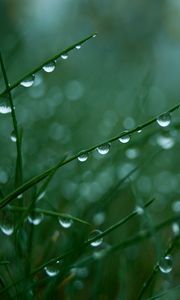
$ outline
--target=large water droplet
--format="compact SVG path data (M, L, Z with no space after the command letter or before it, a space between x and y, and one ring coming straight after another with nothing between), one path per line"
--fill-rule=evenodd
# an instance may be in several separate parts
M122 143L128 143L130 140L130 135L128 134L127 134L123 135L123 136L119 138L119 141Z
M61 57L64 61L65 60L68 58L68 54L62 54Z
M29 75L31 76L26 77L20 84L25 87L31 87L33 85L35 78L35 76L33 75Z
M14 230L14 229L13 225L9 224L5 222L4 223L0 225L0 228L2 232L6 235L8 235L8 236L13 234Z
M79 50L80 48L81 50L81 45L76 45L75 48Z
M11 111L12 111L10 106L9 101L8 99L2 99L4 100L0 99L0 113L4 114L11 113Z
M14 129L11 134L11 140L12 142L16 142L17 140L17 139Z
M88 241L89 241L94 238L98 236L98 235L102 233L100 230L93 230L89 235ZM103 241L103 237L99 238L97 240L90 242L90 244L92 247L96 247L101 245Z
M88 158L88 153L83 153L78 156L78 160L81 162L85 162Z
M99 154L104 155L108 153L110 149L110 144L109 143L107 144L102 145L98 147L97 146L97 150Z
M35 213L30 214L28 217L29 224L30 223L34 225L38 225L42 222L43 218L43 214L34 212Z
M58 261L54 263L45 267L44 269L46 273L49 277L53 277L58 275L60 271L59 268L59 261Z
M71 227L73 223L73 220L72 219L60 217L59 219L59 223L62 227L67 229Z
M48 73L50 73L54 71L55 69L55 67L56 65L54 61L51 62L43 66L43 70Z
M171 121L171 117L170 113L165 113L161 115L157 118L157 123L162 127L166 127L170 125Z
M159 263L159 268L162 273L167 274L171 272L172 270L172 257L169 255L164 256L166 257L161 258L160 262Z

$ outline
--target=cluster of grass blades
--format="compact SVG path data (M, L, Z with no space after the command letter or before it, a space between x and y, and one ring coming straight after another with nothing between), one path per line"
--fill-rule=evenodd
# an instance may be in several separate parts
M57 171L76 160L83 165L94 151L104 156L109 152L115 143L126 144L135 136L156 123L163 128L171 125L171 115L180 107L179 103L161 114L150 119L130 130L123 131L105 141L99 143L70 156L65 154L57 163L29 180L25 181L24 176L22 148L23 131L18 124L12 91L21 85L30 88L33 84L36 74L42 70L52 73L59 59L66 59L71 50L80 49L82 45L97 34L93 34L74 44L46 61L12 84L9 83L6 67L1 52L0 62L6 89L0 93L0 113L11 113L13 126L13 137L16 143L16 161L14 179L14 189L4 193L4 188L0 189L0 224L2 233L4 237L4 244L0 253L0 295L1 299L55 299L126 299L127 291L122 287L124 280L125 264L121 273L111 274L111 270L116 270L115 265L121 262L123 267L123 257L126 250L136 246L135 252L139 251L137 246L151 238L155 249L156 260L151 272L139 284L137 291L134 291L133 299L155 299L170 295L172 290L178 291L178 284L164 291L154 292L157 279L171 273L173 268L173 256L179 247L179 228L178 222L180 217L178 213L157 224L153 223L149 209L159 200L154 196L144 202L137 199L136 193L131 186L131 179L135 173L140 172L150 164L163 150L157 152L143 161L136 167L107 189L104 194L85 210L83 214L75 215L59 211L52 201L48 201L44 207L39 200L43 198ZM137 205L122 217L107 224L103 230L98 229L103 217L101 213L102 208L106 211L110 210L111 203L117 201L124 183L128 184ZM157 233L173 225L176 231L166 249L158 240ZM128 235L123 233L124 239L119 236L125 226L134 220L141 225L140 230L137 226L135 233ZM51 222L59 222L63 233L59 240L60 230L55 230L49 238L48 232L51 228ZM99 215L97 225L92 224L91 219L92 215ZM113 282L112 276L116 277L121 282ZM108 283L108 290L103 286L103 282ZM112 242L114 233L116 242ZM102 268L105 268L105 274L102 274ZM107 270L112 263L112 269ZM3 251L7 248L7 252Z

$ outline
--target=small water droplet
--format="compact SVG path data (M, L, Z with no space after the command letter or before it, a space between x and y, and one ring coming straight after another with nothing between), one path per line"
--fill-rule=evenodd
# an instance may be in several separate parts
M9 223L3 223L5 224L1 224L0 227L1 231L6 235L8 235L8 236L13 234L14 230L14 229L13 225L7 224Z
M3 99L3 101L1 98L0 103L0 113L3 114L11 113L12 109L11 111L11 106L10 106L8 98L7 99Z
M142 207L138 206L136 206L136 209L135 209L138 215L142 215L144 213L144 209Z
M141 133L142 131L142 129L140 129L136 132Z
M43 218L43 214L34 212L35 213L30 214L28 217L28 222L34 225L38 225L42 222Z
M67 229L71 227L73 223L73 220L72 219L60 217L59 219L59 223L62 227Z
M46 196L46 191L43 191L38 195L37 200L37 201L42 200L40 199L44 198L45 194Z
M61 57L64 61L65 60L68 58L68 54L62 54Z
M17 197L17 199L22 199L23 198L23 194L19 194Z
M78 160L81 162L85 162L88 158L88 153L83 153L78 156Z
M16 142L17 140L17 139L14 129L11 134L11 140L12 142Z
M75 48L79 50L80 48L81 50L81 45L76 45Z
M95 34L91 37L95 38L97 35L98 34Z
M98 147L97 148L98 153L102 155L105 155L109 152L110 148L110 144L108 143L109 144L105 144Z
M170 113L165 113L161 115L157 118L157 123L162 127L166 127L170 125L171 121L171 117Z
M100 230L93 230L89 235L88 241L89 241L97 236L102 233ZM98 239L91 242L90 243L91 246L93 247L97 247L101 245L103 241L103 240L102 236L101 238L98 238Z
M45 267L44 269L46 273L49 277L54 277L58 275L60 271L59 268L59 261L58 261L54 263Z
M56 66L55 62L53 61L43 66L43 70L48 73L50 73L54 71Z
M171 272L172 270L172 257L169 255L164 256L166 257L161 258L160 262L159 263L159 268L162 273L167 274Z
M122 143L128 143L130 140L130 135L128 134L127 134L123 135L123 136L119 138L119 141ZM124 131L124 133L125 133L125 132Z
M172 225L172 230L175 236L178 236L180 233L180 228L179 224L174 222Z
M31 87L33 85L35 78L35 76L33 75L31 75L29 76L23 80L20 84L25 87Z

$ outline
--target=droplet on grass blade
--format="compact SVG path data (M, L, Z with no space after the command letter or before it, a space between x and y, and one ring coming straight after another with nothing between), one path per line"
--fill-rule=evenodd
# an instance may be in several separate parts
M87 161L88 157L88 153L83 153L78 156L78 160L81 162L83 162Z
M16 142L17 140L17 139L14 129L11 134L11 140L12 142Z
M60 217L59 219L59 223L63 228L67 229L71 227L73 223L73 220L72 219Z
M102 233L100 230L94 230L89 234L88 241L92 241L90 240L93 239L98 236L98 235ZM97 247L101 245L103 241L103 237L101 237L91 242L90 243L91 246L93 247Z
M79 50L80 48L81 50L81 45L76 45L75 48Z
M35 213L30 214L27 219L28 219L28 222L32 224L37 226L38 225L42 222L43 218L43 214L34 212Z
M31 87L33 84L35 79L35 75L33 74L29 76L24 79L20 84L25 87Z
M166 127L170 125L171 121L171 117L170 113L165 113L161 115L157 118L157 123L162 127Z
M109 152L110 148L110 144L108 143L103 145L102 145L98 147L97 148L98 153L102 155L105 155Z
M9 224L5 222L6 223L1 224L0 227L1 231L6 235L9 236L13 234L14 230L14 229L13 225Z
M120 142L123 143L128 143L130 140L130 136L127 132L127 134L125 134L126 132L123 133L126 135L121 136L119 139Z
M2 114L6 114L11 113L12 109L11 111L11 107L9 103L9 99L8 98L6 99L0 99L0 113Z
M44 269L46 273L49 277L54 277L58 275L60 271L59 268L59 261L56 262L45 267Z
M68 58L68 54L62 54L61 57L64 61L65 60Z
M162 273L167 274L171 272L172 270L172 257L169 255L164 256L166 257L161 258L160 262L159 263L159 268Z
M42 69L46 72L49 73L53 72L55 69L56 65L54 61L53 61L49 63L45 65L44 65Z

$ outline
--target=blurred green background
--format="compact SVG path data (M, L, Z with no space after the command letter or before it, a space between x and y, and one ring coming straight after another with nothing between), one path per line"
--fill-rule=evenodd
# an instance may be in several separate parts
M139 0L130 1L120 0L109 1L65 0L5 0L0 0L0 47L5 63L10 83L14 83L24 75L65 48L94 32L98 32L97 37L90 40L79 50L75 49L69 53L68 59L58 61L54 72L48 74L43 71L39 72L34 85L30 89L19 86L12 92L19 126L23 127L23 146L24 176L26 180L38 174L58 161L65 155L70 155L106 140L126 129L130 129L165 111L178 102L180 93L180 23L180 2L176 0L157 1ZM177 203L180 196L179 185L180 181L179 160L179 111L172 114L172 123L168 129L160 128L156 123L139 133L134 134L127 145L114 143L106 157L102 157L95 150L85 164L74 161L62 168L55 176L48 189L44 198L45 203L50 203L61 211L86 219L102 230L129 213L138 204L144 203L152 197L156 197L156 202L152 206L150 219L153 225L177 213L179 209L173 209L173 203ZM116 299L122 280L126 297L121 299L133 299L133 292L137 291L152 268L156 251L153 240L142 245L135 246L125 253L126 263L120 255L106 263L107 272L114 272L115 276L113 283L107 275L100 284L101 295L104 282L108 282L106 296L96 299ZM16 153L14 144L10 138L13 127L10 114L6 115L0 114L0 183L4 192L8 193L13 189L12 184ZM124 176L141 162L146 164L123 185L121 192L116 195L102 211L101 203L96 211L104 213L104 221L97 221L92 208L99 199ZM111 235L107 241L111 244L125 239L148 223L145 218ZM90 296L94 273L99 274L92 269L86 283L81 285L77 293L84 296L84 288ZM161 250L165 248L169 237L173 234L170 230L158 236ZM57 225L51 221L52 227L45 226L47 240L52 235ZM5 88L1 71L0 76L0 92ZM41 240L45 236L43 227L40 231ZM163 150L152 159L151 155ZM175 282L180 274L174 274ZM118 269L116 261L122 263ZM133 278L138 271L139 278ZM170 146L165 146L168 138ZM124 277L120 274L123 267ZM109 296L113 289L115 294ZM133 287L128 289L129 284Z

